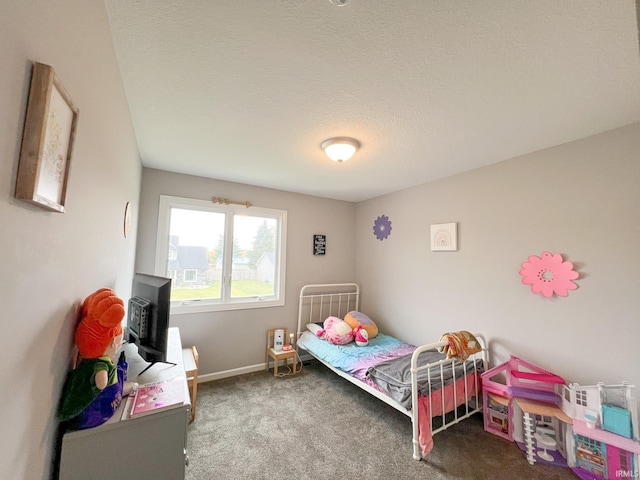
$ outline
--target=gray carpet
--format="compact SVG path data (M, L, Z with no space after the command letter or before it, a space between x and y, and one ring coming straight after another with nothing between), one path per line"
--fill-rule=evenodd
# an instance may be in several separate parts
M483 480L576 479L569 469L538 464L530 466L516 444L484 431L480 413L434 436L435 448L426 460L417 461L412 458L410 419L386 404L359 389L313 360L296 376L274 378L272 372L258 372L199 385L197 417L188 430L189 465L186 480L267 479L409 479L413 478Z

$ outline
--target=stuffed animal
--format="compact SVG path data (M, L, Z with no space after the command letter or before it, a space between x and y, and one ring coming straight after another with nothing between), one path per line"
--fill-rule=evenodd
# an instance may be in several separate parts
M80 360L76 367L67 374L62 397L58 412L58 418L73 428L80 429L93 427L102 424L112 416L121 402L123 395L128 395L138 384L124 381L126 374L126 363L115 365L115 356L122 343L123 331L121 323L125 313L123 301L110 289L102 288L91 294L85 299L81 308L81 319L76 329L74 337Z
M368 332L362 325L358 325L353 331L355 342L357 346L367 346L369 342Z
M368 335L368 339L372 339L376 337L378 333L378 328L374 322L368 316L361 312L355 311L351 311L345 315L344 321L348 323L353 330L356 330L360 324L366 330Z
M338 317L330 316L324 321L323 326L325 328L319 329L316 333L317 336L331 342L336 345L344 345L353 341L353 334L352 329L348 324Z

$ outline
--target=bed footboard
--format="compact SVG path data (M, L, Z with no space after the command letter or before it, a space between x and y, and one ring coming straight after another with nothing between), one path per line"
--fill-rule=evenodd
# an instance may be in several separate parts
M482 351L469 356L469 361L461 363L456 370L457 358L446 359L433 363L418 366L418 358L421 352L446 346L448 342L442 341L419 346L412 355L411 364L412 400L413 458L419 460L430 452L433 447L432 435L448 428L482 410L481 402L482 394L480 380L480 373L488 368L488 356L485 338L479 334L473 334L481 344ZM418 375L421 370L426 370L429 391L419 394ZM453 379L447 382L445 378L445 372L453 373ZM442 388L431 390L432 384L440 384ZM439 420L439 425L434 428L434 420ZM429 421L420 421L420 416ZM463 406L462 412L457 408ZM462 371L457 373L461 366Z

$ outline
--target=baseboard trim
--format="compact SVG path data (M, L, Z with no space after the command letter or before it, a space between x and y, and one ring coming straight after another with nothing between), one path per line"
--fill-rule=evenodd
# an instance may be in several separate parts
M255 372L265 370L265 363L262 363L229 370L205 374L198 374L198 384L222 379ZM299 356L302 362L313 359L312 355L305 353ZM271 369L274 362L269 362L269 365Z
M261 363L263 364L258 364L234 369L206 374L203 375L199 374L198 377L198 383L202 383L245 374L252 373L258 371L265 370L265 363Z

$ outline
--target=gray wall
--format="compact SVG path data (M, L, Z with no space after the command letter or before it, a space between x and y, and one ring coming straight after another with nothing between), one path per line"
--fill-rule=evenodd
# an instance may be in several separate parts
M1 344L4 358L0 376L0 413L0 478L30 479L49 478L56 425L54 415L71 352L72 334L80 302L95 289L106 286L128 299L133 269L139 203L141 219L136 270L152 272L159 193L204 198L216 195L289 210L286 307L227 313L176 316L174 324L180 327L185 344L196 344L201 349L203 378L249 370L264 361L264 335L269 326L295 326L297 294L302 284L359 280L363 287L363 308L387 331L414 343L432 341L445 331L464 328L486 333L497 363L513 353L580 383L631 381L639 386L639 297L636 291L640 269L638 242L640 125L635 125L362 203L357 205L219 181L145 170L140 202L141 171L133 130L113 49L103 1L93 0L66 2L0 0L0 202L2 269L0 297L3 307ZM65 214L50 213L13 198L32 60L52 65L81 111ZM562 253L580 271L579 288L566 298L543 299L520 283L519 267L528 256L546 250ZM435 254L429 251L428 230L431 223L459 221L460 251ZM372 236L372 223L380 213L391 216L393 234L382 243ZM325 257L311 256L312 234L326 233L329 245ZM121 235L125 202L133 202L134 222L129 239Z
M112 43L103 2L99 0L67 1L14 1L0 0L0 214L1 223L0 248L1 256L0 301L2 305L0 345L3 357L0 373L0 479L49 479L56 426L55 411L71 353L72 335L79 303L97 288L112 287L123 298L129 297L135 252L135 227L141 172L136 143ZM52 213L13 198L31 70L32 60L52 65L81 112L70 173L66 214ZM134 204L134 233L126 240L123 235L123 215L127 200ZM97 454L109 454L109 445L105 451Z
M199 376L203 381L264 368L266 348L266 331L271 328L286 327L293 331L296 327L298 294L301 287L309 283L351 282L355 277L355 251L354 226L356 205L349 202L338 201L198 177L171 173L145 168L143 172L136 266L136 272L153 273L154 268L159 196L164 194L199 199L209 199L213 196L251 202L254 206L287 210L286 290L284 307L277 307L206 313L171 315L170 324L180 328L183 345L196 345L200 355ZM312 252L313 234L325 234L327 238L327 251L325 256L314 256Z
M600 382L615 383L625 380L640 386L640 296L637 289L640 282L640 157L640 123L357 204L356 230L357 278L363 289L363 309L385 330L406 340L419 343L437 341L444 332L463 329L484 333L489 340L495 363L504 362L511 353L563 376L567 381L590 385ZM520 266L531 255L539 256L545 251L562 254L579 271L578 288L565 297L546 299L521 283ZM458 222L459 250L455 252L430 252L429 224ZM389 215L393 232L387 240L379 241L372 235L372 224L379 214Z
M205 198L215 195L288 210L287 305L282 308L172 316L172 324L180 327L185 343L199 346L203 380L254 370L264 361L264 331L279 325L295 328L297 294L302 284L357 280L363 288L362 308L386 331L415 344L437 341L445 331L465 329L483 333L489 341L493 365L505 361L511 353L564 376L567 381L584 384L629 382L640 385L638 350L640 298L635 291L640 277L639 226L640 192L637 187L640 176L640 124L633 125L360 203L353 204L201 178L144 169L141 199L141 217L136 265L138 271L153 272L158 196L166 194ZM579 271L578 288L566 297L543 298L521 283L520 268L530 255L541 255L544 250L560 254ZM459 250L455 252L430 252L429 224L458 222ZM371 229L376 218L383 213L392 220L392 234L384 241L377 240ZM312 257L310 248L312 233L328 234L327 257Z

